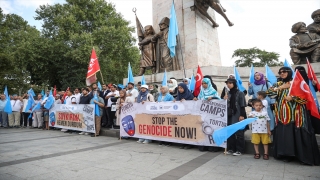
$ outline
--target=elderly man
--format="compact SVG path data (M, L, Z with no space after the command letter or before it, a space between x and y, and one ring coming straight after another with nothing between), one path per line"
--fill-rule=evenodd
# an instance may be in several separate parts
M310 33L318 33L316 34L320 35L320 9L319 9L315 11L314 11L311 16L314 21L312 24L308 25L308 27L307 28Z
M8 114L5 112L4 111L5 106L7 102L6 98L4 94L1 94L0 97L1 98L0 101L0 122L1 126L5 127L6 129L8 126Z
M294 64L301 64L301 61L303 61L307 58L312 62L317 62L320 58L320 48L319 44L320 40L320 36L314 33L308 33L308 31L304 22L297 22L299 23L295 23L292 27L292 32L297 34L290 38L290 44L289 44L291 48L290 55L292 60Z
M13 100L10 101L12 110L12 114L10 114L8 115L9 121L9 126L12 127L20 127L20 119L23 106L23 105L22 101L18 98L17 94L14 94L13 96Z

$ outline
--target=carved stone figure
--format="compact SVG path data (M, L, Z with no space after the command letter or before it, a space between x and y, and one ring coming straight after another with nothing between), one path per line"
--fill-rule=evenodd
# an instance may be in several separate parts
M165 71L171 71L180 70L179 64L176 55L175 57L171 57L170 55L170 51L167 45L168 38L169 24L170 20L168 17L164 17L160 22L159 24L160 28L160 32L155 35L152 39L152 42L157 42L156 49L156 73L160 73Z
M300 64L306 64L306 58L308 58L310 62L316 62L320 60L320 43L319 45L320 40L320 36L315 33L308 33L308 31L306 27L306 24L302 22L297 22L299 23L295 23L292 27L292 32L296 34L290 38L290 44L289 44L291 48L290 55L292 60L295 65Z
M144 27L144 35L142 41L141 40L138 44L141 51L140 66L140 71L138 75L139 76L143 75L145 73L145 69L148 68L152 68L152 73L155 73L156 67L155 68L156 62L156 57L155 46L154 42L151 42L151 40L155 33L153 27L150 25Z
M320 35L320 9L319 9L315 11L314 11L311 16L314 21L313 23L307 26L307 29L310 31L308 32L314 33L318 33L316 34Z
M219 23L218 25L208 13L207 11L209 8L210 7L213 9L222 16L224 17L224 18L227 22L229 26L233 26L234 25L228 18L225 13L226 11L227 10L223 8L220 2L220 0L195 0L195 6L198 11L206 17L212 22L214 28L215 27L219 27Z

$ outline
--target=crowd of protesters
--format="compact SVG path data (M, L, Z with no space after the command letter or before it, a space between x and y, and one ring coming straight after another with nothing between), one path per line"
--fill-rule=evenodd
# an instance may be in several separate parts
M121 106L125 103L138 103L197 100L226 99L228 104L228 126L250 117L259 118L251 124L252 136L252 141L255 151L254 158L259 159L261 155L258 146L261 142L264 147L263 160L269 160L268 144L273 143L274 158L281 159L287 162L295 159L299 160L302 164L315 165L319 165L320 161L320 156L315 134L320 134L320 120L312 116L306 108L306 100L295 97L288 96L291 80L292 82L292 68L282 67L278 72L280 77L277 83L271 84L262 73L256 72L254 76L254 83L248 83L248 91L240 91L233 74L229 75L220 96L217 87L213 82L210 76L204 76L200 93L196 98L190 88L190 79L186 78L180 83L174 78L168 79L168 86L163 86L159 87L155 84L143 85L129 82L127 86L122 88L114 84L103 84L102 89L98 89L97 84L80 89L81 88L69 89L67 92L62 91L57 93L55 97L55 104L87 104L94 103L98 104L100 112L100 117L95 117L96 129L96 133L91 135L92 137L99 136L101 126L108 128L119 128L120 123L119 117L121 113ZM8 115L3 111L6 100L4 95L1 95L0 106L0 112L1 126L6 128L23 127L49 129L48 124L48 111L43 108L33 113L33 121L30 117L30 110L23 111L29 96L25 94L21 97L14 95L10 98L13 113ZM238 131L228 138L226 154L230 154L236 156L241 155L244 151L245 146L244 133L248 128ZM301 66L295 67L305 79L307 82L308 79L306 70ZM199 150L218 151L220 148L199 146ZM137 143L147 144L152 141L149 139L139 139ZM41 93L37 97L36 102L44 103ZM182 143L180 149L189 149L193 147ZM295 122L298 118L296 112L299 112L299 119L302 123L297 126ZM159 142L159 145L171 146L170 142ZM70 131L62 129L62 131L89 135L87 133ZM251 101L247 102L245 96L252 96ZM252 107L251 112L246 112L246 106ZM312 81L314 87L317 92L316 81ZM112 110L112 105L116 105L116 111ZM93 98L96 93L98 100ZM65 93L68 95L63 99Z

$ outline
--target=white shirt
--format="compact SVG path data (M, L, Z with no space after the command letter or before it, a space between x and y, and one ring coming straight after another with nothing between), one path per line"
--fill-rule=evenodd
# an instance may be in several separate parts
M76 103L79 104L81 95L80 93L76 94L73 96L76 97Z
M262 99L262 102L263 106L264 106L262 110L263 112L267 112L268 102L268 101L264 99L263 101Z
M114 95L115 97L119 97L119 91L115 90L117 91L111 92L110 91L107 95L107 96ZM112 101L111 100L111 96L108 100L107 107L111 107Z
M127 98L130 98L130 102L135 102L135 100L138 96L139 94L138 90L137 90L133 88L134 89L128 90L127 90L126 94L127 92ZM128 96L129 93L133 94L130 96Z
M11 103L12 111L19 111L19 113L22 107L23 107L23 103L19 100L12 100L10 101Z
M270 119L267 113L267 112L262 111L260 112L253 111L251 112L250 112L249 116L255 117L259 118L257 120L252 123L252 133L268 133L267 124L268 121L270 121Z
M73 96L66 96L65 100L65 104L70 105L73 103L76 103L76 97L72 95Z
M31 112L30 108L28 111L26 108L26 107L28 103L28 99L23 99L23 112L27 113L31 113ZM31 106L31 108L32 108L32 107Z

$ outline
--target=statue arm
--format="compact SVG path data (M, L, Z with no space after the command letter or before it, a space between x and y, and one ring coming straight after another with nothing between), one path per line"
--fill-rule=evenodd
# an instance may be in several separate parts
M139 43L137 44L140 46L141 46L149 44L151 42L151 38L145 38Z
M289 43L290 48L298 48L299 44L297 43L292 39L291 40L290 38Z

